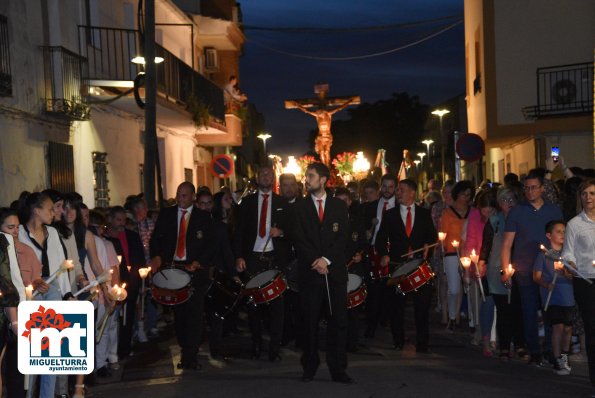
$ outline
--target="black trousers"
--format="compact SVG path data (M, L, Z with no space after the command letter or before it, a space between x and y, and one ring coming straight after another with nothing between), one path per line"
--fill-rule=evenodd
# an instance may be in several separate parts
M302 347L304 338L303 335L303 326L302 313L300 309L300 293L288 288L284 294L284 301L285 305L284 312L284 321L282 343L284 345L289 344L290 341L295 340L296 347Z
M6 393L7 391L6 397L11 398L25 398L24 381L24 375L19 372L17 364L18 362L18 345L14 335L9 338L7 345L5 356L6 356L5 363L5 373Z
M331 376L336 377L344 374L347 367L347 355L346 351L347 335L347 288L346 283L333 283L329 281L332 315L328 312L328 298L324 277L320 276L317 281L300 285L300 298L305 330L304 350L301 360L305 376L314 377L320 362L318 351L318 333L320 314L324 312L327 314L326 360Z
M389 302L394 292L394 288L387 286L387 278L379 279L374 280L370 279L366 280L367 291L368 293L365 304L366 314L366 324L368 333L374 333L379 322L383 319L385 319L388 314L386 302Z
M510 304L508 304L508 295L504 295L492 294L497 309L496 326L500 350L509 351L511 342L514 342L516 349L525 347L525 341L523 329L522 314L518 289L513 285Z
M126 316L126 324L123 323L123 317L120 319L122 320L119 331L118 350L118 354L120 358L125 358L131 353L132 343L133 329L135 325L137 312L136 304L140 289L141 280L138 271L138 266L133 266L130 272L123 275L122 281L127 283ZM119 270L122 270L122 265Z
M205 295L209 285L208 270L201 270L194 273L192 281L193 293L186 302L174 306L174 327L178 343L181 348L181 360L182 364L191 364L197 361L197 354L202 338L204 303Z
M591 383L595 388L595 284L589 284L585 281L577 277L576 276L573 280L574 293L575 299L579 307L584 324L586 343L586 349L588 361L589 373ZM595 282L592 278L591 281Z
M433 294L433 287L430 283L426 283L415 292L410 292L405 295L394 292L389 303L390 309L390 322L394 345L404 346L405 337L404 330L405 306L407 297L412 297L414 305L414 315L416 330L416 348L419 350L424 350L428 348L429 340L429 311Z
M259 305L248 304L248 312L250 329L252 337L253 344L260 346L262 343L263 323L268 323L269 334L270 338L269 351L269 356L274 357L279 353L283 331L284 315L285 304L284 303L284 297L281 296L268 303ZM271 269L279 268L274 252L270 252L261 258L261 253L253 252L246 264L249 277L253 277L259 273Z

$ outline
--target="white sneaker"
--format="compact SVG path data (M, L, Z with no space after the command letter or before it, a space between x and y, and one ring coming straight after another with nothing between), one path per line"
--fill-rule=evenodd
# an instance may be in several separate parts
M571 369L571 368L569 364L568 355L566 354L561 354L561 360L562 358L564 368L566 368L570 373Z
M136 337L137 337L138 342L143 343L148 342L148 339L144 330L144 323L143 321L139 321L138 326Z
M570 374L570 370L566 368L564 360L561 355L561 357L555 359L554 369L554 373L561 376Z

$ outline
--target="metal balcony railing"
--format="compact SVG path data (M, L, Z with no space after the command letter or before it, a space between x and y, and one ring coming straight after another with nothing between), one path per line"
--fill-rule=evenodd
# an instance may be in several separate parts
M539 68L537 70L537 105L527 107L523 108L523 112L526 118L533 119L543 117L560 116L571 114L591 113L593 110L593 83L594 69L592 61L585 63Z
M7 18L0 14L0 96L8 96L12 95L12 80L10 64L9 37L8 36L8 25Z
M143 68L130 62L132 58L142 54L139 31L134 30L85 26L79 26L79 36L80 52L88 61L82 77L86 80L109 80L132 81ZM163 57L165 62L157 65L157 87L159 92L169 99L185 107L189 100L200 103L209 110L209 114L220 121L225 121L225 112L223 96L223 90L218 86L197 72L191 67L160 45L156 43L156 56Z
M45 83L45 88L44 109L46 113L72 120L87 120L89 117L89 106L85 104L81 93L82 85L82 69L85 62L85 59L77 54L60 46L42 46Z

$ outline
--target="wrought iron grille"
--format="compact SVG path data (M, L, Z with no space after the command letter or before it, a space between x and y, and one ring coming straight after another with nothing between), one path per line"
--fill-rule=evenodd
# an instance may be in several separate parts
M0 14L0 96L12 96L12 80L10 64L10 53L8 29L8 22L6 17Z

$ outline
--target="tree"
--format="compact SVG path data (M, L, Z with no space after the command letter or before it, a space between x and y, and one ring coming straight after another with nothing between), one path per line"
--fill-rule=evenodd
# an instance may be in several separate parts
M377 149L382 148L386 149L386 160L390 164L391 170L395 173L402 159L402 151L406 148L414 151L421 146L420 142L423 138L424 127L429 113L428 105L422 104L417 96L412 96L404 93L394 93L390 99L378 101L372 104L364 103L355 108L348 109L349 120L334 120L331 128L334 138L334 142L331 155L334 159L335 154L347 151L364 151L370 161L374 161Z

